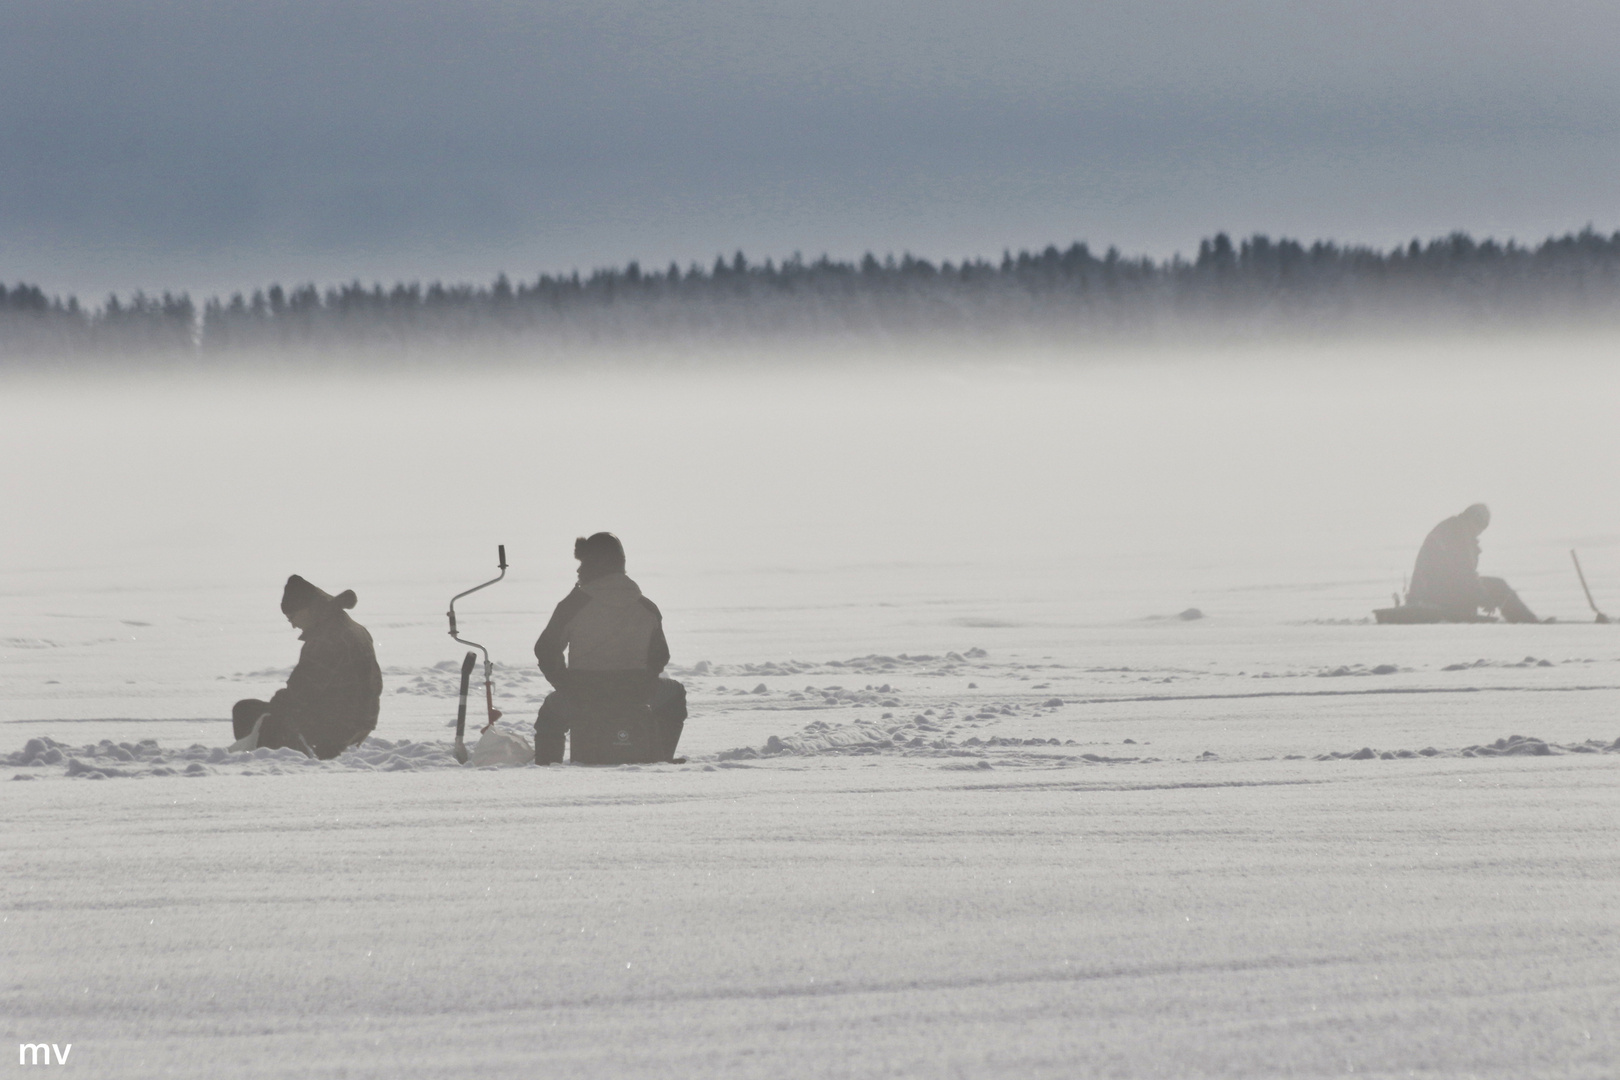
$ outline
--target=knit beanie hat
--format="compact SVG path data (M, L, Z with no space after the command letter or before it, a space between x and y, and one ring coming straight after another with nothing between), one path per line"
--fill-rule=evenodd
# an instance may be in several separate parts
M357 601L356 594L350 589L334 597L298 575L291 575L287 581L281 602L281 610L285 616L303 608L322 607L333 609L352 609Z
M606 573L623 573L625 568L625 554L621 541L611 532L599 532L587 538L577 538L574 547L574 557L587 567Z

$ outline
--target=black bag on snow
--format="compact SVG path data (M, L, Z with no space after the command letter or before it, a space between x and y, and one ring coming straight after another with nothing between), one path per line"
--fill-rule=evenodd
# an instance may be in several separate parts
M658 723L646 704L624 704L610 710L604 710L574 722L570 731L570 761L579 764L607 765L652 763L666 759Z

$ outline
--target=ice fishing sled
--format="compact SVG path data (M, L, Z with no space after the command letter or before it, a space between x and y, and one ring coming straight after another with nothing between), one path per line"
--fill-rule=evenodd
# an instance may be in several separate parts
M1406 603L1397 606L1377 609L1373 612L1376 622L1382 624L1490 623L1500 621L1496 616L1476 614L1463 617L1432 605L1421 603Z

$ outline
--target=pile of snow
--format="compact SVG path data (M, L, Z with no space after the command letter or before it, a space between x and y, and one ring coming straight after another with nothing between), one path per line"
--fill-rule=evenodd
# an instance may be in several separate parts
M1315 760L1384 760L1443 757L1542 756L1576 753L1620 753L1620 737L1610 744L1594 738L1581 743L1560 744L1533 737L1510 735L1489 744L1479 744L1448 750L1437 749L1431 746L1415 751L1407 749L1379 751L1367 746L1350 752L1334 752L1318 755Z
M1323 669L1317 673L1318 677L1342 677L1374 675L1378 676L1398 673L1402 670L1396 664L1378 664L1370 668L1362 664L1341 665L1336 667Z
M13 780L28 780L50 775L91 780L177 776L196 777L221 774L266 775L313 771L411 771L461 767L452 756L449 743L370 738L336 758L322 762L293 749L261 749L234 753L225 748L195 744L183 749L166 749L150 738L135 743L106 741L75 747L44 736L29 739L22 750L5 756L3 764L27 770L14 775Z
M1467 670L1475 668L1498 667L1507 668L1554 667L1553 661L1532 656L1527 656L1521 661L1494 661L1482 658L1471 662L1454 663L1443 667L1441 670L1448 672Z
M715 664L705 660L688 667L671 664L666 673L675 678L702 677L790 677L819 672L855 672L865 674L881 674L895 672L918 674L955 674L959 666L987 658L989 654L985 649L974 647L961 652L951 651L941 655L927 654L871 654L848 659L813 662L792 660L749 663Z
M1077 751L1077 741L1037 737L1000 736L959 738L941 727L949 718L918 715L906 720L860 721L835 726L824 721L811 722L794 735L769 737L762 746L732 748L714 755L720 762L784 757L826 757L883 755L923 758L974 758L987 763L1060 765L1154 761L1150 758L1105 756Z

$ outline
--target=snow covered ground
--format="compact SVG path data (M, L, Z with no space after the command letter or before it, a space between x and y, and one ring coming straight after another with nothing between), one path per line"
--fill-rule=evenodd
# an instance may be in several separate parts
M928 369L847 365L765 375L732 369L396 378L14 380L0 397L5 527L0 575L0 768L6 872L0 886L0 1018L17 1043L73 1044L67 1068L87 1076L1615 1076L1620 1039L1620 628L1592 624L1566 555L1578 546L1599 600L1620 609L1620 464L1613 452L1611 341L1118 358L1057 366L1040 354ZM447 755L458 647L443 634L448 595L493 575L494 544L509 546L511 578L459 606L465 633L492 646L498 703L518 728L544 694L527 649L571 577L570 538L606 526L626 538L632 574L665 610L677 671L692 693L683 766L466 770ZM275 603L288 572L356 592L385 669L384 715L374 739L335 762L227 753L229 703L275 690L297 653ZM1480 498L1494 506L1483 566L1510 579L1553 626L1372 626L1433 522Z

